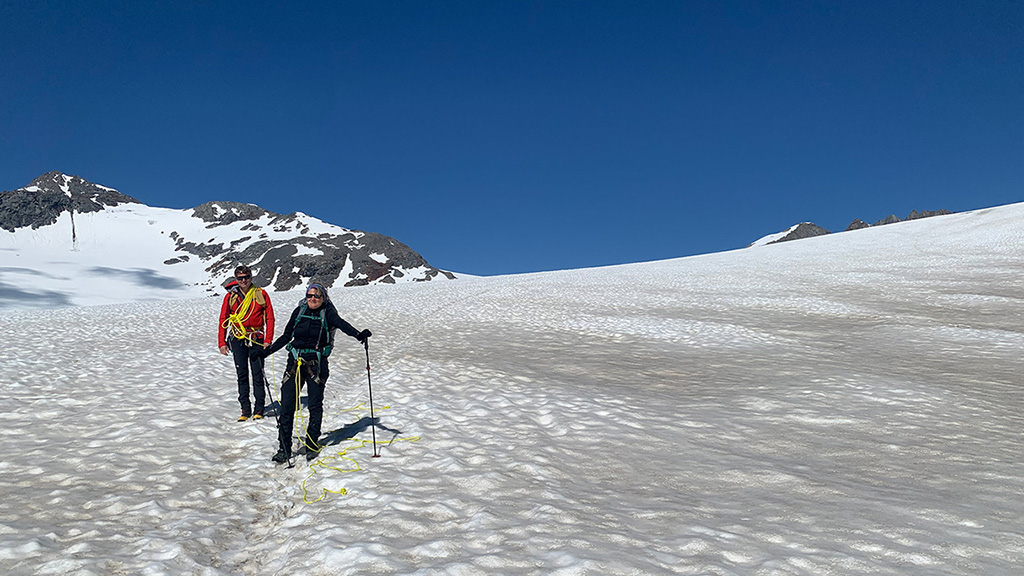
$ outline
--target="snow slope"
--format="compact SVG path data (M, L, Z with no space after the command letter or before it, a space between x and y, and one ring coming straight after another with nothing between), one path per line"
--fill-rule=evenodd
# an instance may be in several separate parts
M73 231L70 212L64 211L53 224L36 228L22 227L13 232L0 229L0 309L78 306L187 298L222 293L221 286L229 277L231 265L225 273L209 271L231 261L227 252L240 253L251 247L268 246L275 252L283 241L292 255L323 255L323 251L307 245L322 237L346 236L349 249L358 250L366 232L341 228L302 213L287 218L249 206L263 214L259 217L212 224L194 216L195 211L158 208L136 203L124 203L94 212L76 213ZM291 267L275 268L280 264L262 253L252 255L254 271L265 269L274 276L264 285L273 286L279 275L295 271ZM425 265L389 273L392 282L409 282L430 278L431 267ZM365 278L365 274L353 273L353 260L350 253L336 287L340 287L352 279ZM206 258L179 249L180 243L200 244ZM387 254L370 255L386 270L390 266ZM227 210L212 203L215 213L224 214Z
M62 213L55 224L34 229L22 228L13 233L0 229L0 255L3 265L0 269L0 293L5 308L86 305L156 299L177 299L205 295L212 286L200 284L209 278L204 271L205 264L198 259L158 269L153 264L177 257L174 240L168 235L173 231L184 230L196 233L203 223L181 210L148 207L141 204L121 204L98 212L75 214L76 239L72 241L70 213Z
M5 312L0 323L11 344L0 364L0 385L8 406L0 433L0 563L5 574L414 574L1017 575L1024 564L1024 461L1024 388L1021 381L1024 203L720 254L608 268L335 291L342 316L375 332L370 349L380 457L372 459L363 350L353 340L336 347L324 422L331 445L314 468L273 466L274 420L238 423L231 363L215 351L216 298ZM300 294L274 299L282 322ZM279 378L283 355L271 365Z

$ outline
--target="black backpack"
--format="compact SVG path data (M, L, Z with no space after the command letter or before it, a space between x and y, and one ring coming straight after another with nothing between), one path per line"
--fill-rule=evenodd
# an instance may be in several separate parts
M288 348L295 357L304 354L316 353L319 358L325 358L329 356L332 350L335 336L336 328L332 327L328 327L325 316L327 306L333 307L333 303L327 298L316 311L311 311L308 306L304 297L299 303L299 312L293 325L293 332L301 318L318 321L321 326L321 332L318 338L316 349L294 349L289 343Z

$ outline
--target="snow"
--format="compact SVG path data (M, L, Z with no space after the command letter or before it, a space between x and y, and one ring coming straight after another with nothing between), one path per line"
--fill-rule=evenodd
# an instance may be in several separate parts
M783 238L795 230L800 224L796 224L784 231L767 235L757 240L750 245L750 247L764 246Z
M74 179L71 177L66 175L62 175L62 179L64 180L64 183L60 185L61 190L63 191L68 198L73 198L70 189L70 182Z
M301 244L292 244L296 249L295 255L309 255L318 256L324 254L323 250Z
M330 443L314 468L274 466L275 419L238 423L231 361L216 352L217 297L3 312L0 324L10 343L0 367L6 426L0 427L0 557L6 574L416 574L1017 575L1024 564L1024 461L1024 397L1020 375L1024 203L725 253L617 267L332 290L342 317L374 331L370 347L378 458L372 457L364 350L344 336L333 354L323 425ZM282 323L301 292L273 296ZM267 362L275 380L281 376L283 352Z
M126 204L96 212L75 214L74 226L76 242L72 242L72 221L69 213L62 213L56 223L36 229L24 228L16 232L0 231L0 287L3 291L0 307L10 307L113 303L144 299L196 297L204 294L206 288L196 285L205 275L204 264L197 259L156 270L151 264L180 256L170 235L176 225L195 227L188 215L181 211ZM173 228L158 231L156 221Z
M177 238L235 249L241 251L260 241L292 239L297 230L313 238L320 234L350 234L357 239L366 234L335 226L301 213L292 222L270 225L275 216L267 215L255 220L242 220L209 228L209 223L192 216L192 210L176 210L131 203L106 208L99 212L76 213L74 220L75 241L72 241L72 222L70 213L62 213L56 223L35 229L22 227L15 232L0 230L0 310L16 308L113 304L141 300L166 300L220 294L220 283L226 278L212 278L206 270L212 262L177 250ZM429 269L424 267L406 271L400 282L409 282L425 277ZM293 242L297 255L322 255L323 250ZM347 261L339 287L347 281L354 266ZM218 214L226 213L221 206L214 204L213 209ZM189 261L166 264L184 255Z

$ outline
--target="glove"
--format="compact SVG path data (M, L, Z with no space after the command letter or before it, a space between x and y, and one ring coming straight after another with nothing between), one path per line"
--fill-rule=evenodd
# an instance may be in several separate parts
M358 341L365 344L367 340L372 334L369 329L365 329L359 333L356 337Z

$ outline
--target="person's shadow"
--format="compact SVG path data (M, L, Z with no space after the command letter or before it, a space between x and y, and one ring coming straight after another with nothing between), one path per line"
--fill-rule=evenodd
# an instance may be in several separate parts
M376 429L392 433L391 439L384 441L378 440L378 444L387 444L402 432L399 430L382 425L379 417L375 418L371 421L371 417L364 417L354 422L346 425L335 430L329 432L321 438L320 444L325 445L335 445L345 440L353 439L359 434L370 428L371 424L376 426Z
M359 434L368 430L371 424L371 418L363 417L355 422L346 425L322 436L319 443L324 446L331 445L336 445L346 440L353 439ZM391 437L386 440L378 439L378 444L388 444L401 434L401 430L387 427L380 423L380 417L375 417L373 423L379 431L392 433ZM265 417L279 416L281 412L281 406L279 401L275 400L264 408ZM300 405L304 410L308 405L308 396L300 396Z

